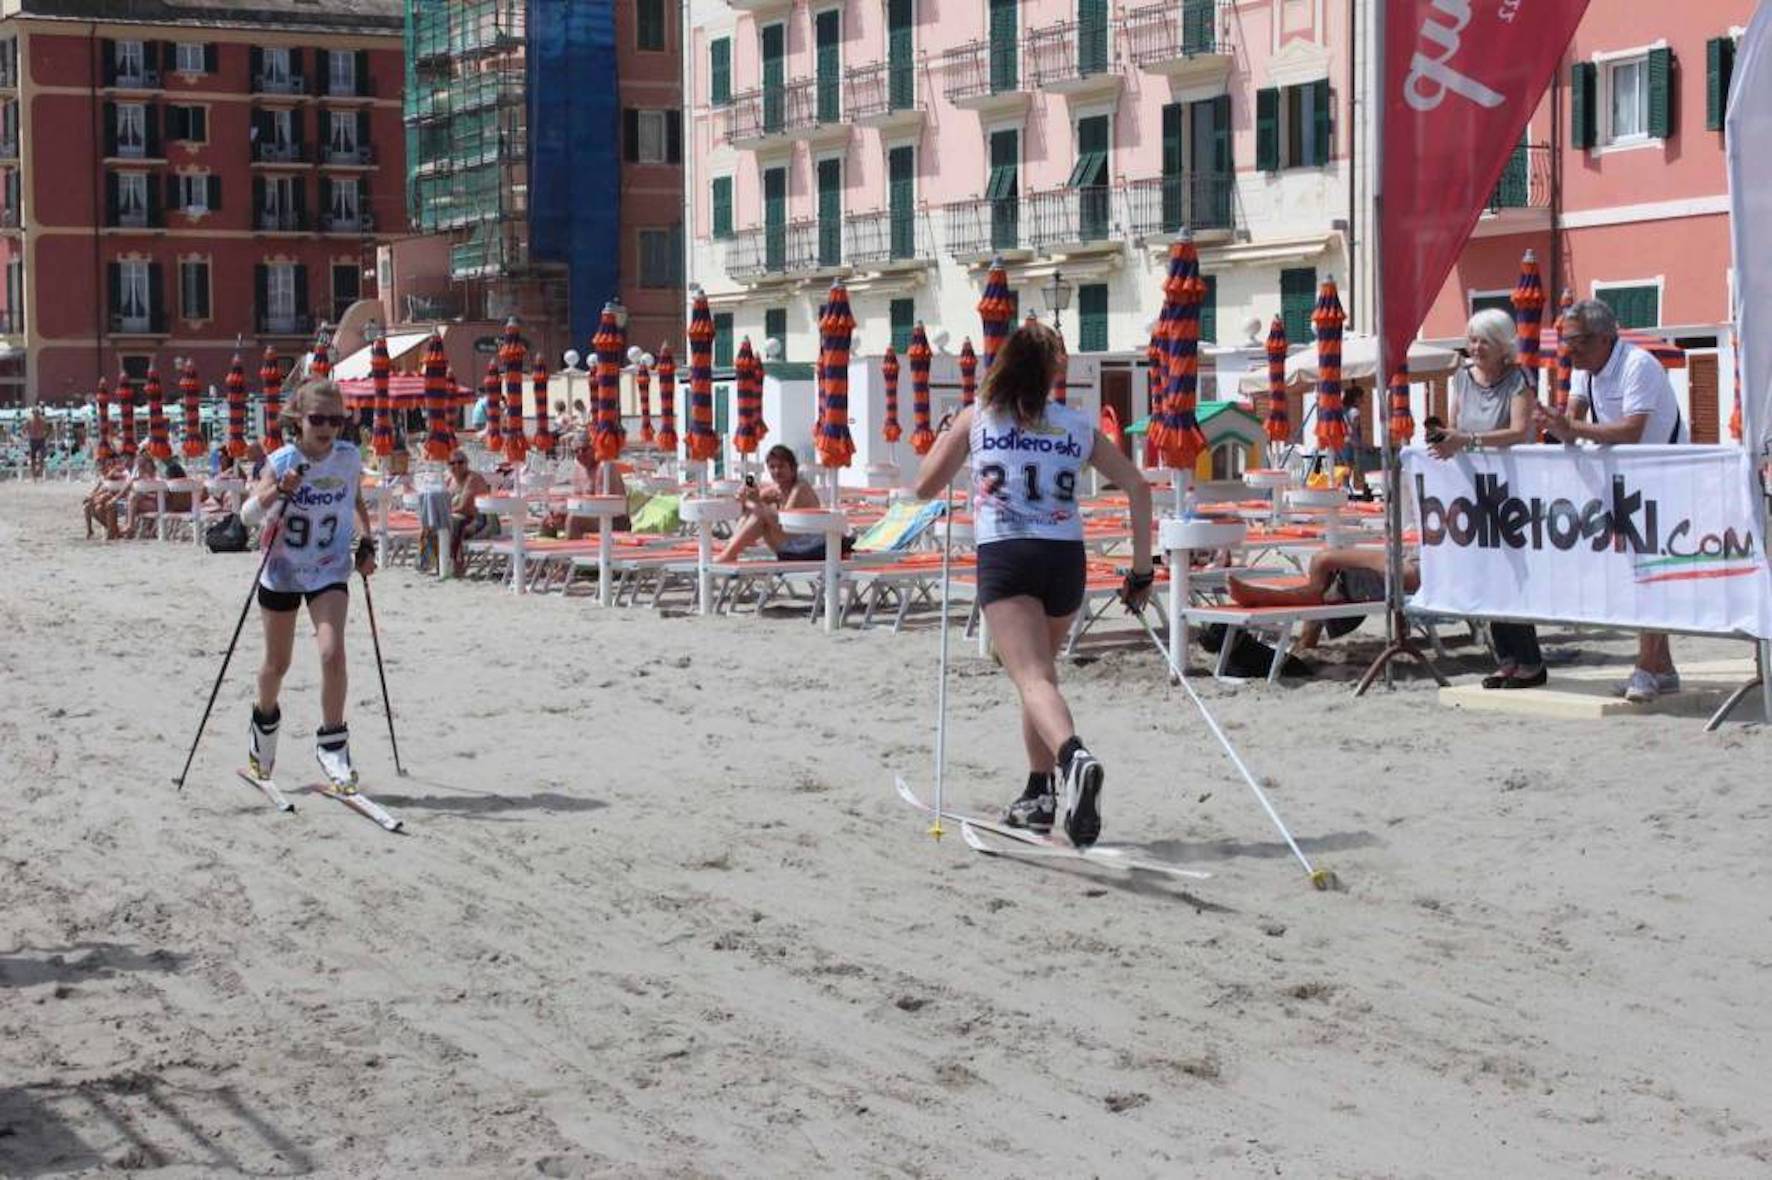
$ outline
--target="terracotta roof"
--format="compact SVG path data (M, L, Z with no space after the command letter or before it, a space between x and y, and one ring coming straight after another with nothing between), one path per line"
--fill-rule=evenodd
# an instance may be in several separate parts
M234 0L19 0L17 15L26 17L164 25L177 24L214 27L320 29L393 35L404 30L404 0L255 0L251 5Z

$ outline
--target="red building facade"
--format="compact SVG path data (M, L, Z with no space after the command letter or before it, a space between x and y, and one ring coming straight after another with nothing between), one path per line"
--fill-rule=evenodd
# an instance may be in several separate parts
M100 376L171 369L175 357L194 357L203 383L219 386L236 349L252 364L267 344L291 359L305 352L318 326L373 292L375 245L405 232L401 12L397 0L280 5L61 3L45 17L28 0L0 25L0 259L5 265L0 322L11 348L0 360L0 401L65 402L85 399ZM161 23L108 19L160 8Z

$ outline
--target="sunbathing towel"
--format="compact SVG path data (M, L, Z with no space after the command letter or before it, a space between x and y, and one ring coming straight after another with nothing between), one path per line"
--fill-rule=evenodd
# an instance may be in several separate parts
M660 494L651 496L632 517L632 533L673 534L681 529L680 496Z
M864 552L900 552L909 547L943 512L945 505L941 499L921 502L900 501L891 505L885 514L855 541L854 549Z

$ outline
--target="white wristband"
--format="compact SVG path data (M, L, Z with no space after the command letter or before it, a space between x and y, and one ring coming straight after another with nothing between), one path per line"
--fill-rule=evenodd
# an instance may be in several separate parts
M258 493L254 492L246 497L243 502L240 515L243 523L249 526L254 526L260 523L267 511L261 501Z

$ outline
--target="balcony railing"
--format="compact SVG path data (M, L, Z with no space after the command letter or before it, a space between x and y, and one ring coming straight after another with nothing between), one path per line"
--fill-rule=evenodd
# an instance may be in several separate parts
M7 335L21 335L24 331L24 315L22 309L16 308L0 308L0 334Z
M1140 237L1177 234L1185 228L1196 235L1214 231L1227 231L1235 229L1235 178L1229 173L1197 173L1131 180L1125 185L1128 225L1131 234Z
M771 275L784 275L788 273L788 259L789 225L782 224L772 226L754 227L739 231L730 239L726 254L726 269L731 277L740 281L753 281Z
M957 103L1019 92L1021 88L1019 46L1014 39L977 40L945 51L940 60L944 92L949 101Z
M463 310L460 298L455 295L427 295L409 294L405 296L408 313L405 322L412 323L441 320L453 320L462 318Z
M1549 209L1550 201L1551 160L1549 144L1518 145L1513 151L1489 202L1489 211L1494 212L1510 209Z
M119 143L115 144L112 154L114 158L123 159L144 159L149 158L148 146L144 143Z
M844 264L841 219L812 218L791 222L787 228L787 253L786 266L788 274L803 275L836 269Z
M146 209L138 208L118 211L110 224L116 227L138 229L163 227L163 217L160 211L151 207Z
M18 154L18 142L16 138L0 138L0 159L15 159Z
M255 211L254 220L255 229L265 232L305 232L308 228L308 219L305 214L297 211L269 210L260 209Z
M137 314L113 312L109 315L110 332L117 334L157 334L166 332L164 311L156 310L146 314Z
M282 143L260 140L252 143L252 161L256 163L283 164L306 163L310 159L305 142Z
M736 94L726 111L728 142L740 145L756 145L781 136L806 136L823 128L841 128L843 124L839 88L829 80L807 77L789 81L778 86L766 86Z
M320 217L321 231L328 233L371 233L374 229L373 216L367 213L359 212L350 215L324 214Z
M1030 227L1029 242L1036 250L1058 246L1076 246L1110 242L1113 238L1111 190L1106 185L1074 188L1063 188L1030 194L1027 200Z
M313 317L309 314L279 313L262 313L257 318L257 332L263 335L305 335L313 332Z
M21 224L20 210L16 207L5 207L0 209L0 228L7 229L18 229Z
M113 87L125 89L157 89L161 87L160 73L155 70L140 70L132 73L117 73L110 83Z
M307 93L306 78L301 75L291 74L278 77L260 73L251 79L251 92L272 95L303 95Z
M373 97L375 89L373 77L356 76L348 85L329 77L324 85L323 94L327 97L344 99L346 98Z
M1001 198L981 198L949 203L944 207L948 252L957 257L983 257L999 251L1020 249L1027 246L1022 234L1022 203L1017 195Z
M1220 16L1229 9L1228 0L1164 0L1134 10L1126 15L1125 28L1132 63L1141 68L1159 68L1200 56L1225 54L1230 51L1219 31L1225 25Z
M375 154L373 145L360 143L351 147L343 148L328 144L322 150L322 163L331 166L365 166L375 164Z
M927 215L917 209L900 209L852 215L845 219L845 258L851 265L859 267L926 263L932 259L932 240Z
M1030 87L1039 89L1096 78L1108 73L1111 65L1108 25L1105 20L1085 22L1069 20L1031 31L1027 38L1027 69Z
M17 89L18 77L16 67L11 60L0 62L0 89Z
M914 114L922 112L916 94L914 62L908 61L893 63L880 62L852 68L848 71L846 104L849 118L858 123L869 123L886 118L896 113Z

